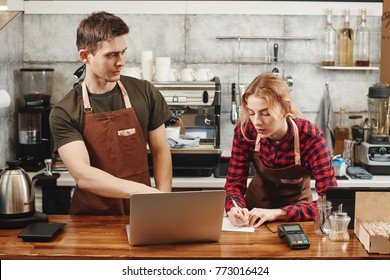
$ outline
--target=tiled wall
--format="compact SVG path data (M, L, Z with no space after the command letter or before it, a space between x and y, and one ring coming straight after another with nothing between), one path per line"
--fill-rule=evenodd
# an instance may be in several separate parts
M223 92L221 145L223 150L230 150L234 126L229 121L230 99L230 83L239 82L247 85L260 73L271 70L274 65L260 64L239 65L232 62L236 59L239 51L237 41L215 39L222 36L318 36L325 20L325 16L227 15L122 15L121 17L130 25L131 31L127 38L128 50L126 54L127 66L140 66L140 55L142 50L152 50L155 56L170 56L176 69L191 67L195 69L202 67L210 68L214 74L220 77ZM279 43L279 57L281 62L278 66L282 74L292 76L294 83L293 89L294 103L310 120L315 121L325 86L325 81L329 83L332 102L335 112L343 105L350 114L361 113L367 110L366 103L368 88L379 80L379 71L346 71L324 70L319 67L321 45L319 40L271 40L268 44ZM20 41L23 37L23 58L24 66L51 67L55 69L55 91L52 99L54 103L61 99L71 88L74 82L73 73L80 65L75 44L77 24L85 15L23 15L5 30L0 30L0 38L4 38L9 33L18 38L16 48L21 49ZM368 26L371 31L371 63L378 65L380 60L380 39L381 17L368 17ZM243 57L263 58L266 53L266 40L250 40L241 42L240 51ZM15 123L13 112L0 111L2 126L6 124L8 135L14 135ZM0 147L9 150L13 148L12 142L4 138L3 132L0 136ZM15 50L15 45L6 43L6 54L1 53L1 57L9 57ZM342 16L334 16L334 25L337 29L341 28L343 20ZM13 78L9 71L6 75L2 69L0 76L0 81L8 81ZM0 166L4 165L4 159L11 157L10 150L7 155L0 155ZM351 16L352 27L357 25L357 17ZM15 64L4 63L15 70Z
M0 108L0 169L4 167L7 160L14 159L17 139L17 111L20 103L19 89L15 79L15 76L20 68L23 57L23 19L22 14L18 14L12 21L2 28L0 28L0 88L5 90L10 94L11 100L10 108Z

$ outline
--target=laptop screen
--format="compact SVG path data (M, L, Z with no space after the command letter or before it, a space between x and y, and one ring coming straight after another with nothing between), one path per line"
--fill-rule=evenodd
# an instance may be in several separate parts
M130 245L169 244L177 243L218 241L220 237L224 212L224 208L226 196L224 190L192 191L161 193L151 193L135 194L130 197L130 216L129 241Z

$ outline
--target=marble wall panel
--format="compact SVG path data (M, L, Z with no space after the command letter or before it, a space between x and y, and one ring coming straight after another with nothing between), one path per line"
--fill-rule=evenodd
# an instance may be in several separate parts
M21 67L23 45L22 34L23 22L23 18L22 14L18 14L13 20L0 30L0 40L1 44L0 59L0 89L6 90L9 94L11 98L11 103L9 108L0 108L0 169L6 166L6 161L16 158L17 128L17 113L20 105L21 99L19 87L15 80L15 75L17 75L17 69Z
M141 63L141 52L144 50L152 50L154 57L163 56L171 57L173 63L180 63L184 61L186 48L185 41L185 16L181 15L125 15L121 17L130 25L130 32L128 36L128 52L126 59L131 62Z
M213 62L224 63L233 61L237 59L240 54L242 57L263 58L266 52L266 40L262 41L254 40L245 40L241 41L241 47L239 51L238 46L237 40L217 40L216 37L243 36L279 36L283 35L283 17L277 16L241 15L188 15L187 40L187 60L194 62Z
M238 15L120 15L130 27L130 32L127 37L128 49L125 55L126 67L140 66L141 50L152 50L155 56L171 56L172 66L178 70L188 66L195 69L207 67L220 78L222 85L222 114L221 118L222 128L221 146L223 150L230 150L234 126L230 123L231 83L240 83L246 87L258 75L275 67L273 63L253 63L263 60L265 56L272 53L272 46L276 41L279 45L279 61L277 65L282 76L292 76L294 82L293 89L293 104L303 112L308 119L315 121L325 87L325 82L329 83L331 98L334 109L337 113L340 106L344 106L349 114L366 113L367 88L379 80L379 71L344 71L324 70L319 67L321 44L320 40L240 40L240 45L237 40L218 40L217 37L230 36L314 36L318 38L326 16ZM23 15L18 21L16 33L23 34L23 49L19 50L9 47L6 53L0 52L0 60L13 60L20 56L19 51L23 50L23 55L20 59L25 67L53 67L55 72L55 82L52 102L56 103L71 89L75 80L72 74L80 65L75 44L77 24L87 15ZM381 18L368 15L367 24L371 31L371 62L378 64L380 60L380 42ZM333 16L335 29L340 29L343 24L343 16ZM235 62L240 57L253 62L240 65ZM358 17L351 17L351 27L357 26ZM0 37L11 36L2 30ZM3 74L0 74L0 81L4 81ZM4 140L0 140L0 146L4 146Z
M71 61L78 61L78 54L75 43L76 43L76 30L79 23L83 16L81 15L24 15L23 33L24 47L24 51L23 60L26 62L33 62L37 63L42 62Z

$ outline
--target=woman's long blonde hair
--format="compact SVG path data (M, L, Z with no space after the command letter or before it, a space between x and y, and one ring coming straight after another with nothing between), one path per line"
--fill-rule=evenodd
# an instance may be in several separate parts
M285 117L303 117L302 113L298 110L293 107L291 100L291 91L286 82L280 77L269 72L266 72L256 77L248 87L242 97L241 103L242 105L242 110L240 115L241 125L241 129L243 136L247 139L245 133L247 126L250 120L249 119L248 103L247 102L249 96L253 95L257 97L261 97L266 99L269 105L268 110L271 115L275 114L275 108L279 105Z

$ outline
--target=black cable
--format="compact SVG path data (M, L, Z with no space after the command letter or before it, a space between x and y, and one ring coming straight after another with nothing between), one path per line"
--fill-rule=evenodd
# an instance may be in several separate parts
M267 228L271 233L276 234L277 232L278 231L273 231L268 225L268 223L264 223Z

